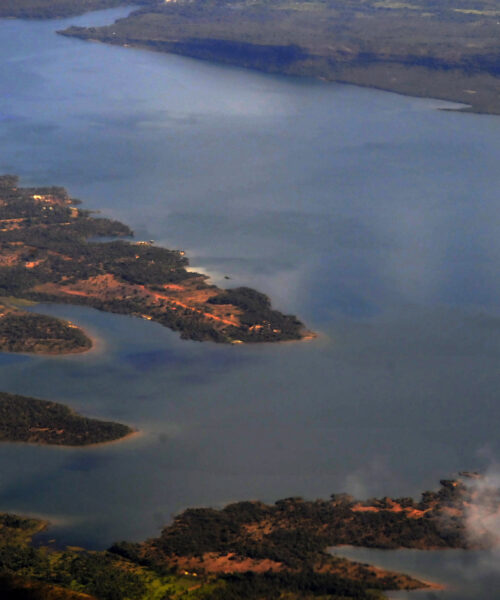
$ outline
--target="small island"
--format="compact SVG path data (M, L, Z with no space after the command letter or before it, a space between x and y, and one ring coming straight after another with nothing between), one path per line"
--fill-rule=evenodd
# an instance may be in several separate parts
M92 348L92 341L79 327L65 320L45 315L28 313L14 306L9 301L0 299L0 352L11 352L56 355L86 352Z
M242 287L226 290L209 284L205 275L188 271L188 260L183 251L158 247L149 241L126 241L121 238L133 236L129 227L117 221L93 216L91 212L79 208L63 188L19 188L17 176L0 176L0 296L26 300L86 305L105 311L129 315L157 322L181 333L181 338L201 341L208 340L221 343L274 342L305 339L313 336L295 316L283 314L273 309L267 296L250 288ZM0 317L0 343L4 349L43 348L53 352L88 350L90 341L72 325L28 313L11 312ZM104 242L88 240L104 236L117 239Z
M70 446L85 446L113 442L129 436L135 432L129 427L119 423L98 420L84 417L74 412L66 406L58 403L29 397L0 392L0 442L23 442L47 445Z
M500 491L478 480L477 474L464 473L459 479L442 481L439 490L425 492L419 501L408 498L384 498L361 501L345 494L334 494L327 500L306 501L300 498L288 498L271 505L255 501L238 502L219 510L204 508L186 510L161 532L160 537L140 543L119 542L102 553L69 547L64 550L30 545L31 536L48 526L46 522L8 514L0 514L0 585L2 590L25 594L20 597L32 600L43 598L102 600L150 600L154 599L187 600L259 600L265 599L313 600L383 600L385 590L443 589L439 586L405 575L332 555L327 549L333 545L348 544L380 548L483 548L498 544L498 540L487 536L471 539L466 532L466 522L477 506L483 516L497 514L500 507Z

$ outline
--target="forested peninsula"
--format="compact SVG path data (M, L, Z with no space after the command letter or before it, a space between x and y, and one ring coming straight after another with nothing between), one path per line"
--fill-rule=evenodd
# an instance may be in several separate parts
M470 105L472 111L500 114L500 41L499 34L500 8L496 0L457 0L446 2L431 0L411 0L404 2L389 0L177 0L148 2L129 16L105 27L70 27L61 34L120 45L128 45L242 66L269 72L312 77L373 87L405 94L450 100Z
M312 335L295 316L283 314L273 309L267 296L247 287L225 290L209 284L206 276L188 271L188 261L183 251L158 247L148 241L126 241L120 238L133 236L131 229L120 222L93 216L90 212L77 207L78 201L71 199L65 189L57 187L20 188L17 176L0 176L0 296L26 300L87 305L101 310L135 316L154 321L181 333L182 338L196 340L209 340L222 343L273 342L304 339ZM72 325L19 312L0 315L0 345L5 349L28 350L27 346L37 347L36 340L45 337L45 348L52 338L54 352L83 350L89 342ZM103 236L118 238L112 242L88 241Z
M115 441L131 435L134 431L129 427L122 424L83 417L62 404L45 400L0 392L0 442L22 442L63 446L84 446Z
M418 548L422 550L440 548L485 548L499 542L486 532L472 537L471 525L476 515L484 518L497 513L500 507L500 492L474 474L465 473L459 479L442 481L439 490L425 492L419 502L409 498L384 498L361 501L345 494L334 494L327 500L310 501L299 498L288 498L272 504L257 502L239 502L218 510L206 508L186 510L164 529L159 537L142 543L117 542L105 552L95 552L82 549L30 546L30 537L48 525L44 522L7 514L0 515L0 586L24 599L165 600L279 600L382 600L385 590L434 588L438 587L403 574L388 571L335 556L328 552L328 547L345 544L382 548Z

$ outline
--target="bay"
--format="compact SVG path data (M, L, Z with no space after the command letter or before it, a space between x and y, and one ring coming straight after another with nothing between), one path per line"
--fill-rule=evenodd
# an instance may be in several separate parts
M459 470L494 469L498 459L500 325L499 150L500 119L437 109L453 107L446 103L309 80L266 75L177 57L62 38L53 32L69 25L109 22L128 11L120 9L65 20L43 21L0 21L0 172L18 173L25 185L62 185L91 208L130 224L139 238L186 250L194 269L208 273L218 285L251 285L269 294L279 309L295 313L320 335L308 343L231 347L182 341L178 335L152 323L76 307L38 306L37 310L70 318L100 337L99 350L86 355L59 358L0 355L1 389L61 401L88 415L123 421L141 429L143 436L122 444L88 449L64 449L18 445L0 445L0 509L48 516L56 525L47 535L66 543L102 548L119 539L139 540L154 535L178 510L195 505L220 506L232 500L257 498L267 501L298 494L312 499L343 491L360 496L417 494Z

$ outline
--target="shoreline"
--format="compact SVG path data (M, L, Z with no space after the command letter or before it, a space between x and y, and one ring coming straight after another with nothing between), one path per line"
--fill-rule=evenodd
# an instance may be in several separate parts
M403 573L422 584L422 587L413 589L385 590L392 592L409 592L414 593L432 590L437 591L445 591L450 589L450 585L429 580L410 570L383 566L370 560L364 558L344 556L342 553L333 553L332 550L346 548L357 550L372 550L384 551L384 549L378 548L369 548L365 546L353 546L349 544L341 544L329 548L329 554L334 557L343 559L360 564L366 563L373 567L382 571L388 571L396 573ZM398 552L407 550L407 548L402 547L392 550L388 550L388 552ZM419 550L421 552L432 552L435 548L428 548ZM453 550L450 548L444 548L443 550Z
M0 349L0 354L15 355L31 357L58 358L74 357L75 356L85 355L85 356L96 353L100 354L103 353L106 348L106 344L104 340L94 332L91 332L79 326L78 327L90 341L92 345L88 348L71 350L62 352L33 352L25 351L19 352Z
M0 445L5 444L13 444L33 446L55 448L63 450L83 450L96 448L116 444L130 440L133 438L139 438L145 435L144 431L135 429L129 433L122 437L107 441L95 442L88 444L73 445L69 444L54 444L43 442L18 441L0 440Z
M143 430L135 429L129 433L122 437L112 440L83 445L77 446L64 445L64 446L61 445L62 448L75 449L91 449L106 446L108 446L131 440L132 438L137 439L145 436L145 432ZM44 445L49 445L47 444L41 444Z
M51 358L68 358L76 356L87 356L95 354L103 354L107 347L107 343L92 326L88 328L63 317L54 317L60 319L66 323L74 326L84 334L90 341L91 345L89 348L81 349L76 349L72 351L62 352L40 352L10 353L13 354L23 354L29 356L39 356ZM36 306L41 303L37 303L33 306ZM52 304L57 306L57 302Z
M296 343L301 342L312 342L321 338L326 337L324 334L313 331L307 330L304 331L302 336L298 339L286 340L282 340L274 343L278 345ZM250 346L251 343L245 344Z
M200 57L193 54L170 50L168 51L157 48L147 42L130 41L126 42L116 42L112 40L66 34L64 30L56 31L56 33L63 36L82 40L82 41L96 43L128 49L134 49L176 56L221 66L243 69L265 74L300 79L309 79L326 83L334 83L342 85L347 85L400 95L404 97L430 100L459 105L455 107L434 107L434 110L464 114L469 114L495 116L500 116L500 109L494 110L484 108L469 102L464 98L454 98L447 95L442 95L438 92L429 94L420 92L418 88L408 90L403 90L397 86L393 87L389 84L368 82L364 83L356 78L350 79L341 74L337 77L312 73L292 72L282 71L220 59Z
M78 327L91 342L91 346L90 348L78 351L56 354L44 353L40 353L41 356L44 356L60 358L78 356L87 356L96 354L100 355L104 353L108 346L105 340L97 333L92 329L88 329L78 325Z

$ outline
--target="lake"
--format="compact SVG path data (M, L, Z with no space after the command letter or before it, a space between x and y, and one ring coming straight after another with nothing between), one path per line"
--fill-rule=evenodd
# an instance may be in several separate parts
M119 539L139 540L154 535L177 512L191 505L219 506L238 499L274 500L299 494L310 499L344 491L360 496L418 494L461 470L494 469L499 456L500 322L499 118L440 110L454 105L336 84L268 75L172 56L69 39L53 34L71 24L97 25L128 13L118 9L65 20L43 21L0 20L0 172L18 173L25 185L63 185L90 208L130 224L139 238L187 251L193 269L210 274L215 284L252 286L269 294L278 309L296 314L320 336L311 342L239 347L187 342L155 323L69 306L39 306L37 310L69 318L101 337L100 350L85 355L59 358L0 355L0 377L2 390L61 401L88 415L119 420L141 429L142 437L106 448L67 449L17 445L0 445L0 509L47 516L56 526L47 533L64 543L102 548Z

